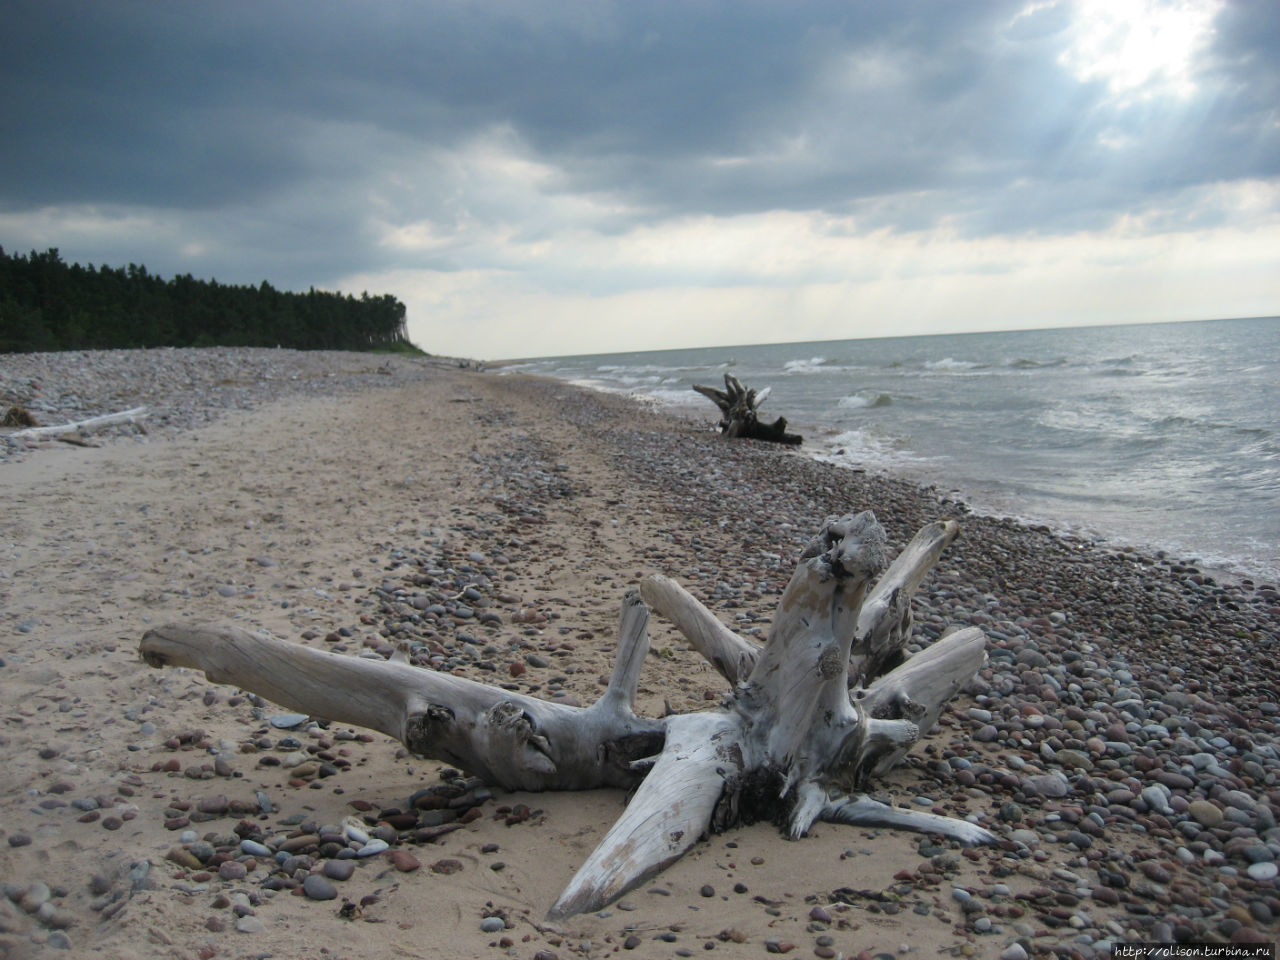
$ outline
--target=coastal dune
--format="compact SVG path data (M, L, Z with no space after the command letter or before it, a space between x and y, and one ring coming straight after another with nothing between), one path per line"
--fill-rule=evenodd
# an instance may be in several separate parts
M0 357L0 405L22 404L50 425L146 404L147 419L85 434L77 446L55 439L5 440L0 558L0 735L8 774L0 790L0 956L203 957L516 957L857 955L1098 956L1124 940L1276 940L1280 684L1275 659L1280 603L1274 586L1218 577L1172 558L1115 550L971 512L936 490L824 463L767 444L722 442L707 422L679 419L556 381L402 357L259 350L192 350ZM800 550L827 516L873 509L896 548L937 517L957 518L963 530L926 581L914 606L919 644L968 625L987 631L989 664L903 765L876 786L881 800L978 820L1002 838L997 847L966 850L914 834L823 825L797 843L760 823L708 838L681 861L601 913L544 925L547 908L625 805L623 793L505 794L413 757L384 736L306 719L189 671L151 670L136 656L140 635L159 623L220 621L352 656L386 657L402 647L422 666L574 704L595 700L609 673L622 594L654 572L674 577L737 630L762 638ZM713 708L727 689L672 628L655 617L637 707L649 715ZM350 818L388 850L352 858Z

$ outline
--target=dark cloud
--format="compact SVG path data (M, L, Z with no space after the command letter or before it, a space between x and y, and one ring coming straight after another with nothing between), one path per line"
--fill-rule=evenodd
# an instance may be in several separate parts
M964 3L590 2L223 2L207 4L43 0L9 5L0 37L0 212L73 204L156 208L187 213L236 273L270 258L259 272L295 283L396 262L362 233L369 192L385 187L389 170L417 182L396 195L392 218L457 218L458 171L436 164L439 154L499 127L558 173L543 190L615 198L629 211L595 228L620 231L636 220L796 209L851 215L868 228L916 229L946 221L967 234L1068 231L1106 226L1122 213L1187 197L1200 184L1277 176L1280 153L1277 119L1280 6L1265 0L1224 5L1192 98L1117 99L1100 78L1081 83L1060 61L1071 22L1065 2L1023 13L1025 1ZM492 216L502 216L500 199L471 198Z

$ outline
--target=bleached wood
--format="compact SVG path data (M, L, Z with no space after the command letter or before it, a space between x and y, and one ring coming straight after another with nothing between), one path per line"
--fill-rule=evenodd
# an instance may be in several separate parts
M640 675L649 649L647 630L649 611L636 588L625 593L619 620L619 641L617 657L605 693L591 709L624 717L633 716Z
M153 666L189 667L203 671L209 680L248 689L289 709L313 716L375 729L403 742L414 753L456 765L497 786L534 791L634 785L640 779L631 762L656 751L662 742L663 724L608 705L579 708L537 699L448 674L397 663L333 654L237 628L170 624L146 632L140 645L143 658Z
M33 427L25 428L9 435L15 437L50 436L77 431L86 427L100 426L112 423L128 421L133 422L146 416L146 406L140 406L135 408L117 413L102 415L60 425Z
M894 827L929 833L934 833L957 840L967 845L996 843L997 837L986 829L967 821L926 812L893 807L865 796L834 798L825 808L820 819L829 822L861 826Z
M653 575L643 580L640 589L644 601L655 610L673 622L698 653L732 684L736 684L749 676L759 656L761 646L742 637L727 627L710 611L672 579L662 575Z
M932 729L945 705L986 663L985 635L980 628L971 627L959 630L940 639L854 695L854 703L865 717L880 719L908 719L924 733ZM873 776L881 775L898 762L906 752L905 748L886 753L869 772Z
M909 636L911 624L911 602L924 577L937 561L945 547L959 535L959 525L953 520L933 522L923 527L897 557L867 596L859 615L850 668L851 684L867 683L880 674L885 663L895 657Z
M596 911L680 858L708 829L714 810L729 782L741 776L743 765L741 719L725 711L674 716L668 719L664 750L620 817L584 863L548 913L548 919L557 920L577 913Z
M966 842L990 842L991 834L967 822L912 810L899 810L858 795L869 777L889 769L936 720L945 702L983 664L985 638L977 628L953 633L850 695L850 674L867 676L898 659L907 634L911 596L958 528L950 521L926 526L873 587L874 578L884 566L885 536L871 512L829 519L806 549L778 605L768 643L762 647L736 634L673 580L656 575L625 595L620 615L618 656L602 698L588 708L569 707L400 663L341 656L229 627L166 626L147 632L140 648L148 663L199 668L212 680L242 686L294 710L377 729L399 739L415 752L462 767L500 787L534 790L639 785L630 804L550 909L554 920L602 907L683 855L704 833L749 818L776 818L792 838L801 838L816 820L897 826L935 832ZM655 719L636 717L633 703L648 648L648 599L734 687L721 706L708 712Z

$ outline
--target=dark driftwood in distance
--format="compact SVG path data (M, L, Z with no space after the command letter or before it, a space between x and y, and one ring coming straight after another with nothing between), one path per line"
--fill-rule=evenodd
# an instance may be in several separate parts
M402 741L413 753L459 766L497 786L515 790L585 789L600 786L635 787L633 800L548 911L552 920L598 910L678 859L705 834L751 820L773 819L793 838L801 838L815 821L900 827L936 833L967 843L993 842L993 834L970 822L880 803L860 794L869 778L887 771L935 723L945 703L983 665L985 637L976 627L951 634L904 662L911 595L959 528L951 521L926 525L883 577L885 536L873 515L868 512L828 520L805 551L777 607L770 639L764 646L737 635L670 578L652 576L623 600L617 660L603 696L586 709L558 704L407 664L336 655L231 627L161 626L145 634L140 653L151 666L191 667L203 671L210 680L240 686L300 712L377 729ZM732 691L716 710L653 719L636 715L633 702L648 649L649 604L673 621L697 652L732 684Z
M758 393L755 389L746 389L732 374L724 374L725 390L696 384L691 388L716 403L722 413L721 434L727 437L742 437L799 446L802 442L802 436L786 432L787 422L785 417L778 417L772 424L759 420L759 408L770 392L768 388Z

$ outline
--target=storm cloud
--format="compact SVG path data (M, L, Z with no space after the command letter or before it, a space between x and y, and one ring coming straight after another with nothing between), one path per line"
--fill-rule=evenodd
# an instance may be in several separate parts
M368 282L408 300L414 334L428 349L457 347L449 323L491 322L490 356L531 352L500 314L522 302L581 325L581 305L594 301L604 320L626 326L643 309L609 307L659 291L843 285L848 291L898 275L1028 273L1018 247L1044 258L1093 236L1095 257L1124 259L1122 238L1144 263L1161 251L1160 238L1244 236L1274 242L1280 198L1280 8L1271 3L886 2L882 3L602 3L312 2L175 4L44 1L10 6L0 38L0 241L8 250L58 245L68 260L145 263L150 269L302 289ZM801 333L858 334L822 310ZM552 343L610 344L566 327ZM633 331L617 339L618 350L642 343ZM1080 321L1136 319L1122 311ZM1252 294L1274 303L1275 285Z

